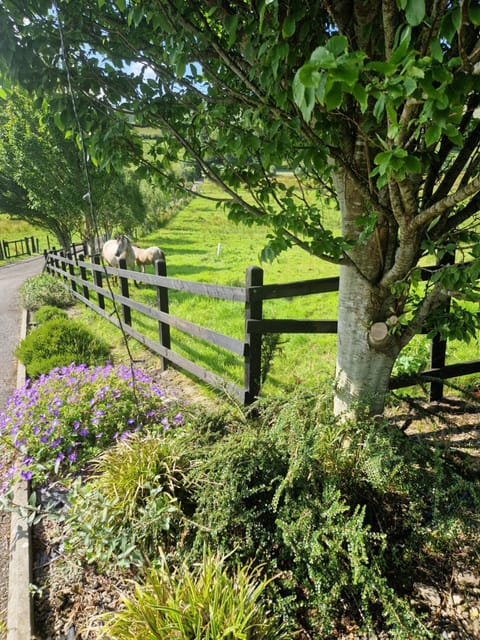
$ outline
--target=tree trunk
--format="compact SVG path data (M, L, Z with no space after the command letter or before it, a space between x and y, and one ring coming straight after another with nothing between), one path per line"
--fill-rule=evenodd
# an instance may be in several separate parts
M370 413L379 415L383 412L385 398L393 365L398 354L398 350L386 336L385 345L374 347L370 335L370 329L377 320L377 311L381 301L375 300L372 288L366 280L351 266L341 266L339 294L336 375L334 409L336 415L354 412L356 403L366 405Z
M378 286L385 265L388 243L388 227L383 223L381 215L377 215L377 227L370 238L359 240L361 229L358 223L359 218L374 210L371 203L365 200L365 191L360 189L356 176L346 170L337 169L334 179L342 217L342 233L345 237L358 242L348 253L346 264L341 266L338 309L338 334L334 410L336 415L355 412L356 403L365 404L371 414L382 413L392 368L399 351L399 344L388 332L387 319L391 300L389 291ZM358 175L368 176L367 148L358 139L353 152Z

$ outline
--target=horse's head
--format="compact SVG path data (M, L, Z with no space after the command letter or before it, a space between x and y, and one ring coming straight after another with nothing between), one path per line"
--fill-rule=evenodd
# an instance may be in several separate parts
M115 253L115 257L119 258L118 257L125 252L126 252L127 248L130 244L130 241L127 235L121 234L123 235L118 235L116 238L117 243L117 247Z

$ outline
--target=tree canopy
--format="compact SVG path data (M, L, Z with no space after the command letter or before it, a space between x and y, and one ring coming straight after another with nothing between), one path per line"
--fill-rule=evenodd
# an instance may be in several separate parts
M24 92L16 90L10 95L0 100L0 210L52 232L63 248L70 248L73 233L86 240L94 234L90 217L86 178L78 147L73 140L55 125L53 116L46 106L37 107L32 99ZM96 204L96 222L100 230L110 232L114 226L129 232L145 218L145 209L137 178L126 176L124 171L118 174L92 169L90 181Z
M439 329L437 310L451 297L461 301L476 300L480 247L477 229L480 198L479 152L480 10L479 0L405 0L241 1L128 0L49 3L41 0L18 3L6 0L0 8L1 60L14 81L48 93L58 123L65 131L81 125L92 161L99 167L117 167L129 162L168 184L178 180L171 167L179 160L190 159L225 190L223 203L232 218L248 224L259 223L270 227L270 240L262 256L271 259L294 244L341 266L339 304L339 352L337 356L337 392L343 406L371 394L384 397L392 365L401 348L423 327ZM462 268L441 267L427 285L420 285L422 258L438 262L456 249ZM474 335L479 318L462 310L456 322L441 325L443 336L451 332ZM338 223L329 228L324 214L326 198L337 202L340 211ZM297 185L288 188L271 168L282 165L294 173ZM146 154L141 135L147 128L157 132ZM369 362L369 383L359 365ZM77 114L70 107L70 92L77 100ZM373 326L386 328L384 333L371 332Z

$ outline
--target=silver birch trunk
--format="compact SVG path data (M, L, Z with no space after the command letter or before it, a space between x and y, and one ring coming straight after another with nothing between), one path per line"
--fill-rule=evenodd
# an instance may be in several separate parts
M364 279L358 276L355 267L341 266L338 309L338 329L334 410L336 415L351 413L355 410L355 403L366 403L371 414L381 414L384 408L385 396L388 390L390 374L398 352L391 349L379 351L370 344L369 330L375 319L376 304L372 299L372 289Z
M377 286L384 267L384 249L379 233L352 248L348 255L348 263L341 266L338 307L338 330L334 410L336 415L355 412L356 403L366 404L371 414L382 414L392 368L399 351L399 345L386 333L383 340L372 341L371 328L376 323L386 328L385 319L388 306L389 292ZM348 171L337 170L334 180L342 216L342 234L347 238L358 239L360 228L357 223L358 218L366 213L370 205ZM355 151L357 166L362 166L363 155L367 154L362 144L357 143Z

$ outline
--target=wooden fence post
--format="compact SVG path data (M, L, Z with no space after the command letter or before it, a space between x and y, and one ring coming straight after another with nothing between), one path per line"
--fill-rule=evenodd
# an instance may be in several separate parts
M430 359L430 368L440 368L445 366L447 344L447 340L442 340L438 334L431 340ZM443 391L444 385L441 380L433 380L430 385L430 402L439 401L443 400ZM446 253L439 262L439 266L450 265L455 264L455 253ZM450 301L445 303L445 313L448 313L450 306Z
M73 278L69 278L69 284L72 290L72 291L76 292L77 290L76 286L76 282L74 282ZM68 269L70 276L75 276L74 268L73 263L69 263L68 265ZM67 256L69 260L72 260L72 254L68 252Z
M103 287L103 281L102 272L94 270L93 275L94 273L94 279L95 285L101 288ZM103 310L105 309L105 300L104 295L98 292L97 297L99 307ZM93 255L93 263L96 265L100 265L101 262L99 253L98 254Z
M88 282L87 271L86 267L81 265L80 268L81 279L86 283L82 285L83 295L88 301L89 299L89 291ZM84 255L79 255L78 259L83 262L84 258Z
M262 334L252 333L247 332L247 326L248 320L257 319L261 320L263 311L263 300L252 300L252 287L261 287L263 284L263 270L255 266L247 268L246 275L246 291L245 314L245 349L244 372L245 402L246 405L252 404L256 399L260 391L261 381L261 362Z
M60 266L61 270L66 274L63 277L64 282L67 283L69 280L68 276L66 275L67 270L67 266L65 260L66 257L67 259L69 256L68 252L67 255L63 249L60 253Z
M157 286L157 305L160 311L167 314L169 313L169 303L168 288L160 286ZM170 329L169 324L159 321L158 323L159 343L168 350L171 346ZM165 255L163 251L160 251L160 259L156 260L154 266L156 276L167 276L167 269ZM162 370L166 369L169 363L168 359L161 355L161 366Z
M128 278L120 275L120 291L122 296L129 298L129 289ZM123 317L125 324L132 326L131 314L131 310L129 306L122 304L122 309ZM119 262L119 269L127 269L127 264L125 259L121 259Z

